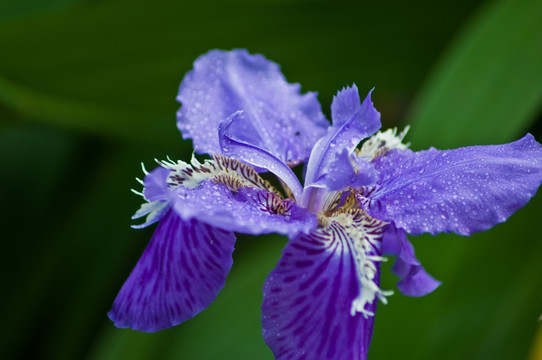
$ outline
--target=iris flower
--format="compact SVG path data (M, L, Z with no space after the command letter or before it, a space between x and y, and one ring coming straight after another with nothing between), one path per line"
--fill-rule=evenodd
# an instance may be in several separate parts
M262 323L264 339L278 359L366 359L371 340L377 299L384 304L392 291L380 289L380 265L387 255L397 256L392 270L399 276L398 289L406 295L421 296L431 292L441 284L428 274L417 259L406 234L452 232L463 235L485 230L505 220L534 196L542 180L542 147L530 134L510 144L412 152L403 141L406 131L388 130L380 133L380 114L373 106L370 93L361 101L356 85L338 91L331 105L331 124L325 119L315 93L301 94L299 85L287 83L278 65L259 55L251 55L244 50L222 51L214 50L199 57L181 84L177 100L183 104L177 114L178 126L184 137L192 139L196 153L210 155L209 159L200 161L193 156L190 163L168 160L159 162L160 166L144 176L142 195L146 201L133 217L146 217L142 227L159 222L148 246L120 291L109 314L116 326L151 332L174 326L194 316L209 305L223 286L231 265L236 233L253 234L279 233L288 236L289 240L275 269L270 273L263 287ZM273 174L282 186L282 191L259 175L265 172ZM304 186L291 168L304 162Z

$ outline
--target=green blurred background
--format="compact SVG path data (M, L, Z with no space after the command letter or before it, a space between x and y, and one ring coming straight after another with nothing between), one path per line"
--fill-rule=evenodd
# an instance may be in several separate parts
M0 0L0 134L2 275L0 359L272 359L260 335L259 311L263 281L278 259L286 239L276 236L253 237L239 236L232 270L224 289L209 309L178 327L150 335L115 328L106 316L114 297L146 245L154 229L132 230L130 217L142 201L129 190L140 187L134 179L141 176L140 162L152 169L155 158L189 159L192 144L182 139L175 125L177 87L196 57L212 48L244 47L278 62L290 82L300 82L305 90L316 91L327 115L332 97L339 88L355 82L363 93L374 87L373 100L382 114L383 127L413 125L408 139L414 149L496 143L512 141L529 131L542 141L542 1L413 0L408 2L245 0L232 1L54 0ZM505 224L467 238L452 235L424 236L413 239L417 254L427 270L444 284L431 295L418 299L395 293L388 306L379 306L370 359L525 359L531 354L542 308L542 236L540 232L542 197L540 193ZM382 288L393 289L396 281L385 264Z

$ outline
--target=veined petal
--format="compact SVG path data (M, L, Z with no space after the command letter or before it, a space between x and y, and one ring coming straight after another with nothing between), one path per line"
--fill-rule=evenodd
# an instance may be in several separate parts
M324 133L329 124L322 113L315 93L300 94L300 85L287 83L278 66L261 55L251 55L245 50L236 49L232 51L213 50L199 57L194 64L194 69L187 74L181 84L177 99L183 104L177 114L178 126L185 138L192 138L196 151L203 153L220 153L221 149L218 137L218 125L233 113L240 110L245 111L249 120L245 125L247 132L236 136L250 136L250 143L269 152L284 162L300 162L307 159L314 144Z
M436 289L441 283L426 272L415 256L414 249L412 245L408 239L404 230L395 228L391 223L387 228L382 241L383 250L384 254L392 254L397 256L393 269L393 272L402 279L397 284L399 289L403 294L411 296L422 296L430 293Z
M214 228L195 219L184 221L171 210L160 222L149 244L135 267L118 294L109 315L117 327L126 327L146 332L153 332L174 326L194 316L209 305L223 286L227 275L231 267L235 238L234 233Z
M344 152L349 156L360 141L377 131L380 127L380 114L374 107L369 93L361 105L357 87L354 85L350 88L346 88L339 92L332 102L333 124L328 130L327 134L316 143L309 158L305 180L305 186L307 190L303 196L303 205L316 211L321 210L311 204L322 204L321 197L325 196L324 191L315 190L314 186L318 180L335 170L332 165L337 161L338 156ZM343 164L352 168L352 164L347 163Z
M374 162L376 168L380 173L380 180L375 190L369 195L367 209L372 216L388 221L393 221L397 227L401 228L414 235L423 233L454 232L464 235L485 230L505 220L515 211L526 204L536 192L542 181L542 146L529 134L518 141L503 145L477 146L441 151L431 148L425 151L415 152L408 150L392 150L385 156L378 157Z
M257 234L277 232L283 234L294 236L300 232L307 233L317 226L316 216L298 205L291 199L283 199L282 195L268 182L260 177L251 167L234 159L219 155L212 155L212 158L201 163L193 157L191 165L181 161L176 162L166 161L159 163L167 169L160 170L161 177L155 176L152 185L158 188L162 187L167 189L168 203L183 220L195 218L212 226L231 231L257 235ZM148 211L145 204L135 215L143 215Z
M253 144L256 142L244 141L238 138L235 134L240 134L246 131L240 131L245 127L241 124L247 124L247 118L244 112L240 111L235 113L220 125L219 130L219 136L223 154L249 164L256 167L265 169L273 173L287 185L294 196L296 200L300 201L303 189L298 179L291 169L281 160L271 153Z
M262 315L263 335L266 342L275 354L276 359L366 359L372 335L374 311L376 307L375 296L380 298L387 295L378 288L378 261L382 260L379 255L383 223L365 216L363 212L359 210L331 220L329 225L310 234L293 238L288 244L283 252L283 256L265 282Z
M292 199L282 199L279 195L260 189L248 187L233 189L224 184L207 180L198 187L193 189L180 187L175 190L175 200L172 205L175 211L185 220L195 218L212 226L231 231L255 235L275 232L291 236L301 233L308 233L317 226L317 220L315 215L300 207Z

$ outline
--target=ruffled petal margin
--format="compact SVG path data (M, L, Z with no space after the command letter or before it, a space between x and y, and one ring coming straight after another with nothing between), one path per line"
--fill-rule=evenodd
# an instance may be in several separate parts
M234 248L235 237L233 233L215 228L195 220L183 221L174 211L169 211L160 222L149 244L117 296L111 310L108 314L117 327L134 329L145 332L153 332L175 326L196 315L210 304L224 285L226 277L232 265L232 255Z
M366 197L370 200L367 209L372 216L387 221L393 221L397 227L406 230L408 234L416 235L426 232L433 234L441 232L453 232L464 235L486 230L499 223L504 221L513 213L527 203L536 192L542 181L542 146L535 141L532 135L528 134L520 140L505 145L475 146L441 151L433 148L418 152L407 150L392 150L387 155L379 157L374 161L375 167L380 173L380 179L376 190Z
M304 206L318 212L321 208L327 190L321 188L331 183L325 179L331 172L352 173L353 164L348 161L338 161L341 155L348 158L360 141L376 132L380 127L380 113L374 108L370 92L361 104L357 87L353 85L342 90L334 97L332 105L333 123L326 135L319 139L312 150L307 166L307 170L305 178L305 189L302 202ZM337 169L346 165L347 169ZM332 187L338 188L333 184Z
M235 134L237 138L252 144L269 152L284 162L301 162L307 159L314 144L324 133L329 124L323 114L315 93L301 94L299 84L289 84L282 74L278 65L261 55L253 55L242 49L237 49L230 51L213 50L201 56L195 61L193 70L187 73L181 84L177 100L183 104L177 114L178 126L185 138L192 138L195 150L201 153L221 153L217 130L219 124L235 112L241 110L246 113L248 120L241 132Z

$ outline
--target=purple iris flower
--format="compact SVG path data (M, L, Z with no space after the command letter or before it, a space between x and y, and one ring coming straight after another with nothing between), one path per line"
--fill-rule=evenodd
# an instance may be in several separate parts
M254 234L277 233L287 235L289 239L282 257L265 282L262 310L263 337L278 359L366 359L371 338L377 299L385 304L392 292L379 287L380 264L387 255L396 255L393 271L399 276L398 289L406 295L421 296L431 292L441 284L428 274L417 259L406 234L450 232L466 235L485 230L505 220L533 197L542 181L542 147L530 134L510 144L412 152L402 141L406 131L388 130L380 133L380 115L373 106L370 93L362 100L355 85L338 92L331 105L332 124L328 124L314 93L300 94L300 85L287 83L278 66L259 55L251 55L244 50L224 51L214 50L200 57L181 83L178 100L183 104L177 115L179 128L185 138L192 138L196 152L209 154L211 158L201 162L193 157L190 163L169 160L145 176L142 195L146 201L133 218L147 217L141 227L159 223L147 248L120 291L109 314L116 326L151 332L174 326L194 316L209 305L223 286L231 265L236 233ZM279 190L259 175L267 171L275 175L284 189ZM291 167L305 162L304 185L298 180Z

